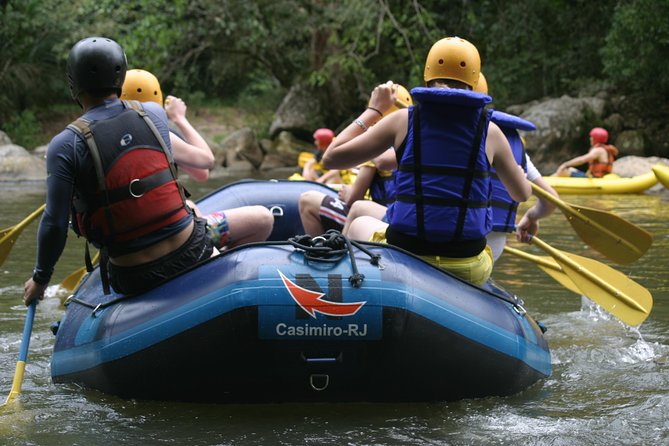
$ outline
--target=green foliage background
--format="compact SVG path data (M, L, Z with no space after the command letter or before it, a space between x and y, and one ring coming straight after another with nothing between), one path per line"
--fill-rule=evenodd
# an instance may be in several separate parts
M454 34L475 42L482 56L483 68L497 107L592 89L608 88L624 94L646 95L666 102L669 92L669 0L339 0L171 0L0 0L0 129L23 128L55 105L69 102L64 73L68 51L75 41L96 34L113 38L125 48L131 68L145 68L158 76L165 91L187 98L202 98L211 103L260 105L274 108L292 85L308 82L322 92L320 101L326 105L323 119L334 127L365 99L374 85L389 78L410 88L421 84L424 59L433 41Z

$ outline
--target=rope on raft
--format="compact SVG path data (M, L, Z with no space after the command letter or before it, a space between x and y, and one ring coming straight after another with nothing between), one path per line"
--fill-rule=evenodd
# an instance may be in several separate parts
M352 286L357 288L361 286L365 278L364 274L359 273L355 257L353 250L353 246L370 257L370 263L375 266L378 266L381 258L380 254L373 254L359 243L346 237L338 231L330 229L323 235L312 237L308 235L302 235L289 238L289 243L299 250L304 252L305 258L310 261L314 261L335 263L339 261L348 254L350 259L353 273L348 279Z

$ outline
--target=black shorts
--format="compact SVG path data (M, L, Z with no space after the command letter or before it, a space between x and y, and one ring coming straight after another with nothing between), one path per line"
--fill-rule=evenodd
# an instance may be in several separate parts
M174 251L158 259L147 263L129 267L116 266L110 262L109 267L110 281L113 288L117 293L126 294L138 294L150 290L166 280L176 275L201 261L208 259L213 251L213 243L209 237L206 228L206 220L195 217L193 230L188 240L180 247Z
M342 230L347 218L350 208L347 204L338 198L327 195L322 200L319 212L320 220L324 230L334 229L340 231Z

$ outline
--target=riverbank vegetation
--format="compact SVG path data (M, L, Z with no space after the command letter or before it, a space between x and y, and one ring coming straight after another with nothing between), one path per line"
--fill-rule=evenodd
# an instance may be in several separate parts
M343 0L336 2L317 0L174 0L170 2L151 0L6 0L0 3L0 127L19 143L31 148L50 132L49 115L76 115L78 110L70 101L64 73L67 54L73 43L86 36L101 35L116 39L126 50L130 67L148 69L157 75L165 91L185 98L189 103L228 106L250 110L273 111L292 86L305 83L319 88L324 122L334 127L354 111L376 83L390 79L410 87L421 84L423 61L433 41L448 35L460 35L478 45L496 108L546 97L606 90L632 95L648 105L648 119L653 119L653 104L667 102L669 87L669 2L649 0L511 0L507 1L401 0Z

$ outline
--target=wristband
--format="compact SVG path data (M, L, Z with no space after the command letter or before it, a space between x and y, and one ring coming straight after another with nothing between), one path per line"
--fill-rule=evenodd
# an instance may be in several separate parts
M379 110L373 107L369 106L366 108L374 111L380 115L382 117L383 117L383 113Z
M50 278L45 278L45 276L39 273L35 270L32 276L32 280L36 283L42 285L47 285L49 282Z

